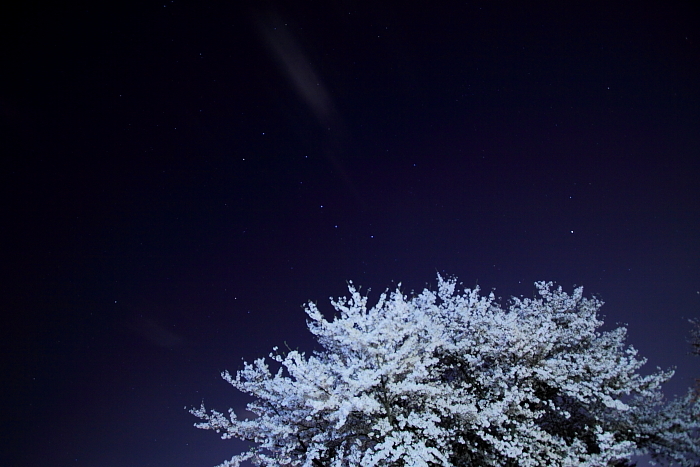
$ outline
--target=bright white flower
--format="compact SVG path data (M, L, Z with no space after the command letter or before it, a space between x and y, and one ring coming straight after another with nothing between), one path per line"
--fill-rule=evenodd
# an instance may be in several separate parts
M581 287L569 295L550 283L536 282L540 299L513 298L506 309L496 302L495 295L481 296L478 288L456 293L456 280L438 277L438 293L427 290L410 299L398 291L382 294L374 307L349 283L350 296L331 301L338 315L328 322L313 303L307 306L308 327L325 350L308 355L294 351L270 354L282 367L273 375L263 358L248 364L234 376L226 372L221 376L236 388L255 397L248 407L258 418L239 420L231 409L228 417L216 411L207 412L203 406L190 412L204 421L196 427L218 431L225 438L237 438L257 443L257 447L220 465L232 467L248 460L258 466L543 466L609 466L628 459L635 454L650 453L655 460L693 466L699 455L700 404L694 393L666 404L659 389L674 373L666 370L644 377L637 372L645 361L636 357L636 350L625 345L625 328L600 333L602 321L596 316L603 302L585 298Z

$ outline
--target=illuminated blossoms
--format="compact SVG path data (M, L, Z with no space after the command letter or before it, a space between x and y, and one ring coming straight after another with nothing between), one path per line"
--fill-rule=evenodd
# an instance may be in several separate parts
M411 299L398 291L381 295L377 304L370 308L366 300L350 282L350 297L331 302L338 314L332 322L325 319L314 304L307 305L308 326L324 350L308 356L297 351L269 354L280 370L272 372L263 358L255 361L233 376L226 372L222 376L236 388L255 397L247 408L258 417L241 421L231 409L227 415L201 407L190 411L204 421L195 426L218 431L226 438L237 438L257 443L255 448L221 464L226 467L237 466L245 460L261 466L582 466L624 465L631 455L649 453L658 461L690 466L697 460L700 409L690 393L686 398L665 403L659 387L673 375L669 370L642 377L637 371L644 363L633 348L624 344L626 329L598 332L603 322L596 315L603 302L583 297L581 287L569 295L550 283L536 282L540 299L512 299L506 309L498 304L493 294L482 296L478 288L455 293L456 281L438 276L438 293L426 290Z

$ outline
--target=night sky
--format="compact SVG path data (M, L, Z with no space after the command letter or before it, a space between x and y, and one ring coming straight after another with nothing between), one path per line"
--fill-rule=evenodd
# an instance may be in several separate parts
M220 378L220 373L267 354L274 345L314 350L302 305L311 299L330 313L329 296L343 296L351 279L374 299L387 288L411 291L435 286L438 271L503 297L532 294L536 280L552 280L570 292L576 284L604 300L605 329L628 324L630 342L649 360L642 372L678 365L667 395L682 393L700 374L700 359L690 355L688 318L700 317L700 17L688 2L536 2L408 2L305 1L284 3L143 0L139 2L18 3L1 15L0 117L2 140L2 305L1 466L212 467L247 447L192 426L197 420L184 407L242 408L248 400Z

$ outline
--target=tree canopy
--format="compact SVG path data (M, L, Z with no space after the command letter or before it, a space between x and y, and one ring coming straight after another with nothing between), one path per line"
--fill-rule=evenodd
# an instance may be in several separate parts
M195 426L220 432L223 438L237 438L255 443L250 450L222 463L223 467L237 466L246 460L260 466L596 466L625 465L634 455L650 454L655 461L693 466L699 457L700 405L689 390L688 396L666 402L660 387L674 375L672 370L643 375L638 372L645 362L633 347L625 344L625 327L603 332L598 312L603 303L595 298L585 298L581 286L569 294L547 282L536 282L539 298L513 298L503 307L493 294L482 295L478 287L457 292L457 280L438 277L438 289L409 297L399 290L383 293L373 307L350 281L348 297L330 301L337 312L333 320L326 320L314 303L307 304L308 328L323 349L308 355L297 351L280 352L276 347L269 356L276 371L262 358L246 364L235 376L226 371L221 376L236 388L254 397L247 407L256 417L242 420L230 408L228 415L201 407L190 411L203 421Z

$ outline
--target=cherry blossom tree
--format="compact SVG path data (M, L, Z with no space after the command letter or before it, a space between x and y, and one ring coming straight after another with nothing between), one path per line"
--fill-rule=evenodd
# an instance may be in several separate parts
M227 415L201 406L190 411L203 421L195 426L254 443L251 450L222 463L222 467L239 466L244 460L260 466L340 467L345 466L598 466L627 465L633 455L650 454L655 461L691 466L698 460L699 403L691 396L667 402L660 389L674 371L660 371L645 376L637 372L645 362L633 347L625 345L626 328L603 332L598 314L602 301L584 297L580 287L570 295L550 283L536 282L539 298L513 298L503 307L493 294L482 295L478 287L456 292L456 280L438 277L438 290L408 297L399 290L381 295L373 307L350 281L348 297L330 301L338 314L327 321L314 303L307 304L308 326L323 350L310 354L274 349L269 361L258 359L233 375L225 371L221 376L236 388L254 397L247 409L257 416L240 420L231 408Z

